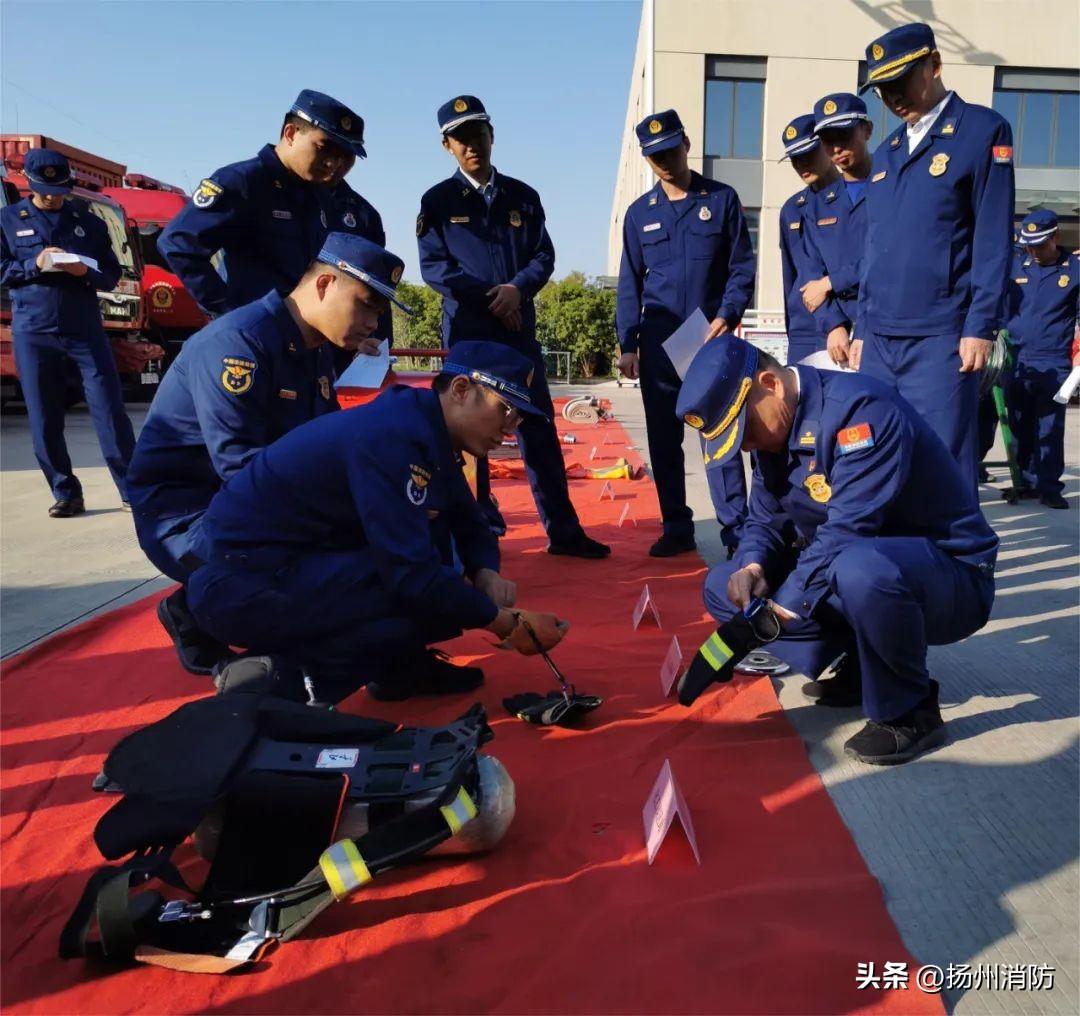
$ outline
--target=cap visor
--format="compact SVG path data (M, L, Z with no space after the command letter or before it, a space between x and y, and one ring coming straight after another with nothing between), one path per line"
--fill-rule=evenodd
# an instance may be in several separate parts
M465 123L473 121L490 122L490 116L486 113L476 113L467 114L449 122L440 129L444 135L450 133Z
M523 413L530 415L545 417L546 413L531 402L527 402L503 390L496 392L500 397Z
M369 276L361 280L368 286L386 297L406 314L412 316L414 312L397 298L394 289L378 280Z
M324 127L322 127L327 136L333 140L337 145L352 153L360 158L366 158L366 151L362 143L352 141L343 135L337 133Z
M870 121L868 116L852 114L848 116L839 116L827 118L820 123L814 125L815 134L832 129L845 129L853 126L861 122L865 123Z
M745 429L747 406L745 402L743 407L734 421L718 437L704 441L704 453L706 470L710 470L722 466L733 459L740 452Z
M815 136L805 143L801 143L785 150L785 154L777 162L782 162L789 159L794 156L808 153L818 147L821 143L820 139Z
M917 61L912 61L889 74L866 81L858 87L858 94L863 94L868 90L879 85L893 81L903 76L909 72Z
M1057 227L1035 233L1021 234L1019 241L1022 246L1030 246L1038 244L1050 237L1057 232Z
M656 139L649 142L642 146L642 154L647 156L671 149L676 147L682 143L684 136L684 131L680 130L673 134Z
M52 196L59 195L65 195L72 192L74 185L73 183L61 184L50 184L33 181L28 178L26 179L31 190L39 194Z

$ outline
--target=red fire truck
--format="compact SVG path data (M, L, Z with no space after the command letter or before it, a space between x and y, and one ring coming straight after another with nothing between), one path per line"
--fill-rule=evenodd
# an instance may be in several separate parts
M160 380L165 353L161 345L150 340L150 328L143 288L143 263L134 222L126 217L123 207L103 193L104 188L122 186L125 167L41 135L18 135L4 134L0 136L3 171L3 205L15 203L30 191L22 173L23 157L30 148L41 147L60 151L69 158L76 180L75 192L106 225L122 274L115 292L98 294L104 326L109 336L127 398L149 399ZM11 338L11 311L8 294L4 293L0 309L0 403L20 398ZM69 398L73 404L83 398L77 371L72 367Z

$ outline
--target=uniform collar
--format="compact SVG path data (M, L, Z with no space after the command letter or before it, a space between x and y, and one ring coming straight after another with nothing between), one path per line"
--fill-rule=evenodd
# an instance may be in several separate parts
M823 396L823 387L820 373L816 369L801 365L793 365L799 380L799 399L788 442L789 451L804 451L816 449Z
M922 135L930 131L956 93L949 91L932 109L912 125L905 125L905 133L908 138L916 137L921 140Z
M268 143L258 152L258 158L263 165L271 174L273 178L283 185L300 185L305 183L301 179L287 169L281 161L273 145Z
M491 166L491 173L487 182L483 184L478 180L459 168L458 173L464 180L483 196L486 191L490 190L494 191L497 186L496 178L497 172L494 166Z
M296 356L301 356L314 350L309 351L304 342L302 333L285 304L282 296L275 289L262 298L262 302L275 324L282 349L288 354Z
M417 405L424 416L431 425L439 461L436 465L448 461L453 462L456 458L450 439L439 395L431 389L410 389L417 401Z

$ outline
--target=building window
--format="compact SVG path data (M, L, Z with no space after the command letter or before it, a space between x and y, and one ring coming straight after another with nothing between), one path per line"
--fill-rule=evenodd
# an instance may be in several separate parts
M873 122L873 132L870 142L871 151L875 150L896 128L900 126L902 121L889 111L875 89L869 89L862 97L866 104L868 114ZM858 74L858 83L865 81L868 74L867 63L860 60Z
M752 247L755 257L757 257L760 221L760 209L756 208L743 208L744 217L746 221Z
M1009 121L1013 132L1014 164L1019 168L1075 168L1080 166L1080 71L1028 70L1014 68L997 68L992 107Z
M705 125L704 154L706 158L759 160L762 154L763 113L766 61L758 58L730 57L710 57L707 61L705 88Z

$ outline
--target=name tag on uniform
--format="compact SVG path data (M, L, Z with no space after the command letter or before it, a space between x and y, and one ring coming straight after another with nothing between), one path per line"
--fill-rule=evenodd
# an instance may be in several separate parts
M272 216L277 219L288 220L292 219L292 213L288 210L272 210Z
M649 232L657 230L661 228L661 223L652 223L644 226L643 228L643 232Z
M877 173L872 176L871 181L875 183L883 179L887 176L887 171L884 170Z
M470 222L470 216L452 216L449 221L453 224L466 224Z
M289 400L297 400L297 392L293 390L283 388L279 390L279 397Z
M27 229L23 230L19 230L16 232L16 236L19 237L34 236L36 231L33 229Z
M835 224L838 221L836 217L830 217L817 220L817 226L827 226Z
M789 230L799 230L801 227L801 221L794 221L789 224Z
M1029 281L1027 277L1019 277L1014 280L1017 284L1025 284Z

